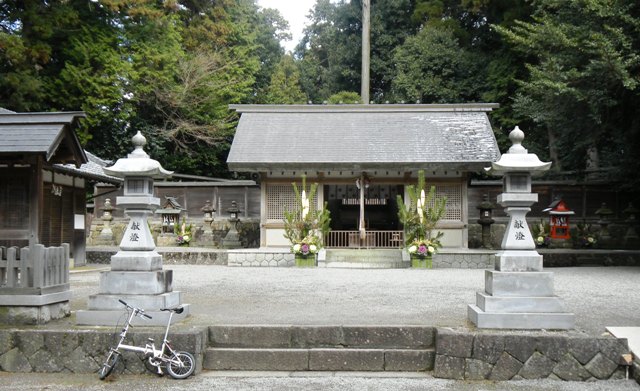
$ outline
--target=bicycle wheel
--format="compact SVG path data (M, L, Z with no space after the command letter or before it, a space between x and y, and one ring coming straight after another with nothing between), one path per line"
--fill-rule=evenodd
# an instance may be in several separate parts
M175 352L171 357L167 364L166 368L171 377L175 379L184 379L190 376L194 372L195 368L195 359L193 355L187 352Z
M115 367L118 361L120 356L119 352L111 349L103 365L98 372L100 380L104 380L108 376L109 376Z

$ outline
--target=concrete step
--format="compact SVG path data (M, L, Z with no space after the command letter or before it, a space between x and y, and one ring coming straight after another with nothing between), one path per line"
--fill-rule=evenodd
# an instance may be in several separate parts
M410 262L403 261L401 250L397 249L326 249L326 258L323 260L319 260L318 267L348 268L404 268L410 266Z
M345 371L425 371L434 369L436 328L421 326L322 326L224 325L209 327L209 347L205 350L203 368L213 370Z
M435 359L435 349L359 349L337 348L313 349L287 349L207 348L204 355L203 369L212 370L249 370L272 371L428 371L433 370Z
M435 327L423 326L359 326L325 325L319 326L269 325L218 325L209 327L209 346L217 348L267 348L278 349L297 348L302 349L325 348L401 349L426 349L434 347L436 331Z

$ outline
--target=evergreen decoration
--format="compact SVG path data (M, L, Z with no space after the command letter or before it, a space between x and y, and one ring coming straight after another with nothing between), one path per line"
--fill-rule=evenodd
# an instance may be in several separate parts
M309 202L313 200L317 191L318 183L313 183L307 188L306 181L306 177L302 176L301 188L294 182L292 184L295 195L296 207L293 211L284 211L284 221L285 237L291 242L291 250L294 254L305 256L316 254L322 248L324 237L330 230L330 213L326 204L319 210Z
M440 231L434 232L437 224L444 214L446 210L446 197L438 198L436 196L435 186L431 186L427 194L425 192L426 184L423 170L418 171L418 181L417 186L411 185L407 186L406 192L409 197L409 202L406 206L401 195L397 195L398 213L399 221L403 224L405 236L405 244L410 254L415 254L419 256L429 257L433 255L441 245L440 240L443 235Z

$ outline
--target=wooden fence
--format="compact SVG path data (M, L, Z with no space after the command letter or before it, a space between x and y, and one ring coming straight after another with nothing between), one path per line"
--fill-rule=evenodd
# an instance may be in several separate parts
M325 244L327 248L399 248L403 247L403 231L373 231L367 230L363 240L360 236L360 231L331 230L325 237Z
M0 263L0 293L21 294L21 288L30 290L52 287L69 283L69 245L64 243L59 247L45 247L39 243L33 247L33 255L29 248L6 247L0 247L1 252Z

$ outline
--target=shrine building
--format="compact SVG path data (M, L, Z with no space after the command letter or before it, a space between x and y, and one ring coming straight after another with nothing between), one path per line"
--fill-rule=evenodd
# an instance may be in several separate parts
M437 197L447 197L446 212L437 228L444 233L443 246L449 248L467 248L469 216L467 190L470 173L480 171L499 158L500 152L487 114L498 104L423 104L408 105L386 104L382 105L230 105L241 115L227 162L230 170L253 174L261 182L261 247L286 247L290 245L284 237L283 212L295 208L295 197L291 182L299 182L304 174L308 184L316 182L320 185L312 204L319 207L326 202L331 213L331 231L325 239L326 248L401 248L403 241L403 228L398 219L396 196L401 195L407 203L406 185L416 184L418 170L424 170L428 188L435 185ZM358 234L361 220L365 223L366 237ZM360 199L364 199L364 208L360 208Z

